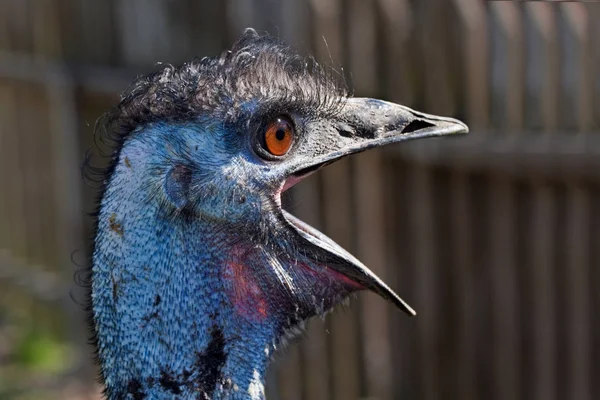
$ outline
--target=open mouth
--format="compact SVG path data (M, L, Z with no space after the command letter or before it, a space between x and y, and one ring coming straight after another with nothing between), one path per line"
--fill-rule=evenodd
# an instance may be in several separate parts
M312 246L326 252L333 261L330 267L348 278L362 288L372 290L393 303L411 316L417 315L415 311L396 294L382 281L361 262L357 259L349 252L326 235L315 228L305 223L282 208L281 203L281 194L302 180L336 160L330 160L304 169L290 176L285 182L281 190L276 195L276 202L287 225L303 240Z

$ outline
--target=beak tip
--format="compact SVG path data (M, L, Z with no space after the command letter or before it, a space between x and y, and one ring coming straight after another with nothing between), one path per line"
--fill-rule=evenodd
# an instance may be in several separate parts
M407 316L413 317L417 315L416 311L414 309L398 296L393 296L395 297L394 302L396 306L407 314L409 315Z
M463 122L457 119L450 119L449 117L448 122L450 122L453 128L453 132L451 133L458 134L466 134L470 131L468 126Z
M408 315L410 317L415 317L417 314L417 312L413 309L407 305L406 304L406 308L404 310Z

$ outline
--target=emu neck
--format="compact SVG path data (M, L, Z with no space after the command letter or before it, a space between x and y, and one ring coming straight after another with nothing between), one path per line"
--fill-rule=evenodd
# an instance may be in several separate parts
M119 169L126 168L121 165L106 191L99 216L93 267L92 298L95 328L97 333L99 357L109 399L192 399L264 399L264 379L271 354L279 336L276 321L256 312L256 304L237 304L232 299L228 279L233 273L244 282L243 270L229 246L224 246L226 236L208 223L195 220L174 220L147 201L142 187L120 183Z
M110 398L159 399L178 395L182 398L240 398L263 399L264 375L275 338L275 328L267 321L255 321L239 317L224 288L223 275L227 273L228 260L210 249L215 245L208 243L209 234L196 225L173 227L169 221L160 221L154 226L144 226L140 215L123 212L121 208L102 212L100 225L107 224L108 230L100 235L94 259L93 296L95 319L98 333L99 353ZM200 392L205 397L197 397Z

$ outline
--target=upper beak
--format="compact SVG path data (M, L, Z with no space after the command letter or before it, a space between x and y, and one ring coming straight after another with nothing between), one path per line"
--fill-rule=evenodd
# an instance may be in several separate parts
M320 168L345 156L388 144L419 138L467 133L469 128L463 123L455 119L422 113L403 106L384 101L366 98L353 98L348 99L336 121L314 128L320 130L319 134L311 137L301 150L304 155L303 160L287 180L284 189L291 186ZM361 286L377 293L411 315L416 314L412 308L407 304L371 271L343 248L320 232L285 212L286 219L306 241L329 255L329 267L360 284Z
M421 138L467 133L469 130L467 125L456 119L428 114L416 111L404 106L380 100L367 98L350 98L346 102L336 122L322 130L318 143L311 143L310 147L318 151L306 149L309 156L304 158L305 162L298 166L294 175L299 177L315 171L321 167L345 156L388 144Z
M406 140L434 136L442 136L469 132L467 125L456 119L428 114L416 111L404 106L380 100L365 98L350 98L346 104L344 111L345 118L348 123L355 131L355 143L344 150L346 151L361 150Z

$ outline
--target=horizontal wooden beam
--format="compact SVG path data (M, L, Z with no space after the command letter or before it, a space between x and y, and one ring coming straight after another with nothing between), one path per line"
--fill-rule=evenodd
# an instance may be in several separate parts
M409 162L437 167L456 167L478 173L508 174L524 178L534 177L563 180L582 179L600 180L600 131L583 133L557 132L553 133L531 132L504 134L500 132L472 132L467 135L454 137L419 140L388 148L388 152Z
M146 71L136 71L111 67L102 67L71 64L41 57L36 57L26 54L0 51L0 80L6 80L44 85L65 84L71 84L96 93L111 95L120 93L127 88L137 75Z

